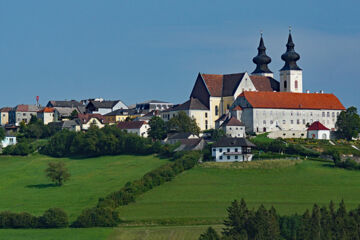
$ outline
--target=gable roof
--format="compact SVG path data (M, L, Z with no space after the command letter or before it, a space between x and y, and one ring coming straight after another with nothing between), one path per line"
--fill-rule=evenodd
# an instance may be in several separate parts
M81 123L85 124L89 122L92 118L96 118L97 119L102 123L104 123L104 119L102 115L100 114L78 114L78 118L81 122Z
M96 108L112 108L118 103L122 101L119 100L113 100L115 101L111 100L97 101L95 101L91 100L88 105L91 104Z
M47 107L65 107L74 108L80 106L82 106L83 105L79 102L75 100L66 101L66 100L59 101L53 100L52 100L48 102Z
M12 108L10 107L4 107L0 109L0 112L10 112Z
M270 77L255 75L251 75L250 78L252 81L257 91L280 91L280 83L276 80L274 78Z
M315 130L331 130L327 128L323 125L323 124L318 121L315 121L315 122L311 124L309 128L307 129L308 131Z
M169 111L176 111L193 110L210 110L196 98L190 98L189 100L184 103L174 107L168 110Z
M239 95L239 97L244 97L249 103L253 108L262 108L285 109L315 109L338 110L345 110L345 108L334 94L316 93L303 93L281 92L254 92L246 91Z
M142 113L140 112L136 109L118 109L116 110L115 110L111 112L104 115L105 116L109 116L126 115L137 115Z
M144 121L126 121L124 122L120 122L116 125L121 129L139 129L145 124L147 123Z
M220 125L223 126L245 126L244 124L234 117L232 117L227 119Z
M204 81L209 92L211 96L215 97L228 96L232 96L235 92L239 84L243 78L245 74L246 73L237 73L233 74L201 74L201 76Z
M256 147L255 145L246 139L244 138L237 138L223 137L221 138L213 144L213 147Z
M202 147L198 146L202 143L206 144L205 140L202 138L198 138L194 139L179 139L180 145L175 151L184 151L199 150L204 148ZM199 148L200 147L200 149L196 149Z
M185 139L190 139L188 138L192 136L195 134L189 133L173 133L169 134L167 139L170 140ZM198 138L196 135L195 138Z
M39 107L35 105L27 105L21 104L19 105L18 105L13 109L17 112L35 112L39 111Z
M44 108L38 111L40 113L51 113L55 111L55 108L47 107Z

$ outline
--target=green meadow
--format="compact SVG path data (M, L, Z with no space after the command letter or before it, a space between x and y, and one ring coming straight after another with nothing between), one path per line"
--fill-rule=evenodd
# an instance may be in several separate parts
M344 199L348 209L356 207L360 202L360 171L355 171L333 168L332 163L305 160L294 164L283 164L289 166L270 169L262 169L257 166L258 162L251 162L257 167L244 169L234 168L224 168L204 166L198 166L178 176L173 180L146 193L138 198L137 202L120 208L121 218L134 223L158 223L181 224L221 224L226 214L226 209L232 200L244 198L250 207L258 207L261 203L267 207L274 206L280 214L302 213L307 208L311 208L314 203L326 205L332 200L337 203Z
M130 156L126 155L116 156L111 156L82 159L73 159L67 158L61 159L57 159L37 154L26 157L0 157L0 211L9 210L13 212L20 212L25 211L36 215L40 215L46 210L52 207L58 207L64 209L69 216L71 221L75 219L84 208L94 206L97 202L98 198L104 196L113 191L120 189L125 183L139 178L147 172L164 164L167 160L162 160L153 156ZM71 175L70 180L60 187L54 185L45 176L45 170L49 161L65 161Z

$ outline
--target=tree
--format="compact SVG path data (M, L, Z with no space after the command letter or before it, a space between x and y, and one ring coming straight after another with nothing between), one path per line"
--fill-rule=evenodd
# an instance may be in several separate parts
M310 221L311 223L311 227L310 231L311 239L316 240L320 240L321 235L321 220L320 209L318 205L316 204L314 204Z
M70 119L72 120L78 117L78 111L77 110L73 110L70 115Z
M69 180L70 176L70 174L67 168L66 167L64 162L49 162L48 164L48 168L45 170L46 174L47 177L51 179L51 181L55 182L57 185L61 186L65 181Z
M167 132L166 125L162 118L161 118L157 116L153 116L149 122L150 130L149 128L148 133L151 138L155 140L162 140L166 138Z
M350 140L354 137L357 137L360 131L360 118L358 114L357 113L357 108L355 107L349 107L346 111L342 111L338 117L337 120L336 124L337 132L337 137L340 138Z
M211 227L209 227L205 233L201 234L201 237L200 235L199 240L220 240L220 238L217 232Z
M2 141L5 137L5 131L1 126L0 128L0 141Z
M191 133L197 135L199 135L200 131L200 129L198 125L197 124L195 119L188 116L184 111L180 111L179 113L172 118L167 122L168 130L182 133Z

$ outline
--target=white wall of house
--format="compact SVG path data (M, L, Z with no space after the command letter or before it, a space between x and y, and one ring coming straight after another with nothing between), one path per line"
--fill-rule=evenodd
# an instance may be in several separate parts
M330 130L312 130L308 131L308 135L307 133L308 138L315 139L320 139L329 140L330 138Z
M335 129L335 125L337 120L337 116L340 114L341 110L323 110L301 109L264 109L258 108L254 109L250 108L245 108L242 113L240 121L244 123L246 127L247 131L260 133L264 132L283 131L294 131L292 130L301 131L306 131L307 125L311 125L313 122L318 121L327 127L331 129Z
M227 127L223 127L223 129L226 135L230 137L237 138L241 138L245 137L245 126L225 126Z
M6 136L1 142L1 146L4 148L10 145L15 145L17 142L17 140L15 136Z
M133 133L138 135L139 136L146 138L148 137L148 131L150 127L148 124L143 124L140 128L132 129L123 129L125 130L129 133Z
M204 130L211 129L213 125L211 124L211 120L210 111L206 110L181 110L184 112L190 117L195 119L197 124L201 130ZM172 111L168 112L165 112L161 113L161 116L164 121L168 121L180 112L181 111Z
M42 120L44 124L45 125L46 125L51 122L54 122L55 120L55 116L54 112L38 112L37 114L37 118Z
M296 92L301 93L303 92L302 79L302 70L283 70L285 71L280 71L280 91L283 92Z
M253 154L243 153L243 147L239 146L240 147L213 147L212 150L212 156L215 160L217 162L231 162L240 161L238 162L247 161L251 161Z
M81 129L83 130L87 130L93 125L97 126L99 128L103 128L105 125L96 118L92 118L86 123L82 123L81 125Z

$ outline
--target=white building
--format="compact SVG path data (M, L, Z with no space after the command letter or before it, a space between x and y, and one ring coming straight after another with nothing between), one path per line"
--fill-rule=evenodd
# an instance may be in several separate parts
M220 129L222 129L226 135L226 136L234 138L243 138L246 136L245 133L245 125L239 121L239 120L234 117L228 116L226 120L220 125Z
M329 140L330 138L330 129L329 129L322 124L318 121L317 121L312 124L311 125L307 130L307 137L313 139L318 139Z
M128 108L123 102L119 100L111 101L101 99L98 99L94 100L90 100L86 106L86 112L88 113L105 115L106 114L119 109L128 109Z
M45 125L49 124L51 122L56 122L58 119L58 114L56 114L56 112L55 108L47 107L45 107L37 112L37 118L41 120L44 124Z
M10 145L15 145L17 142L17 140L16 136L8 135L6 135L4 139L0 142L1 147L4 148Z
M147 122L143 121L125 121L123 122L119 122L117 125L118 128L125 130L129 133L133 133L139 135L137 136L146 137L144 138L148 137L148 131L150 128L149 124Z
M216 162L229 162L240 161L238 162L247 161L251 161L253 156L252 154L252 150L255 146L255 145L251 143L251 142L244 138L235 138L223 137L213 144L212 149L212 155Z

